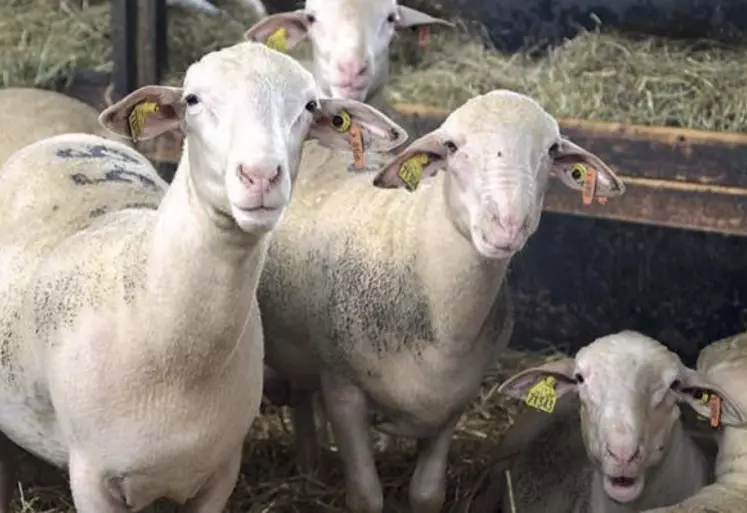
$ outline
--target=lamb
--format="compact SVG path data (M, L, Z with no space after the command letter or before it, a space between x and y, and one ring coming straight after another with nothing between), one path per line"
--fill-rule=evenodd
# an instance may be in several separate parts
M551 171L568 187L581 191L588 177L596 176L596 197L614 197L624 193L623 183L601 159L561 136L557 123L536 101L512 91L496 90L469 100L450 115L439 128L413 142L382 167L350 174L341 156L318 146L304 154L294 197L272 240L258 290L266 343L266 364L293 382L294 424L302 468L312 471L317 462L311 403L313 391L319 389L343 460L347 484L347 502L352 512L381 512L383 498L366 432L372 422L380 432L418 438L421 450L409 490L413 513L439 512L444 499L446 461L452 433L465 406L476 395L494 356L506 346L512 329L511 302L503 281L509 260L536 230Z
M169 188L143 156L124 144L87 134L62 134L31 144L12 155L1 169L5 213L0 219L0 315L3 337L0 347L0 431L14 444L59 467L68 468L75 507L79 513L138 512L160 497L182 504L186 513L220 513L238 476L243 441L259 409L262 387L263 337L255 291L270 238L290 199L305 139L316 139L332 147L347 147L350 141L333 126L341 115L357 124L370 151L387 151L407 138L404 131L375 109L355 101L321 98L313 76L292 58L256 43L244 42L206 55L187 69L183 87L145 86L102 111L99 122L117 135L145 140L179 127L187 134L176 176ZM0 454L1 512L8 512L13 460L5 450Z
M33 88L8 88L0 90L0 160L0 165L13 153L27 145L47 137L72 132L89 133L112 139L111 135L98 122L99 112L92 107L76 99L57 92Z
M689 404L698 414L711 416L710 403L704 400L704 394L717 394L721 399L720 422L730 427L747 420L747 409L730 397L718 381L685 366L676 355L656 340L634 331L623 331L599 338L579 351L575 358L566 358L520 372L507 380L499 387L499 392L521 400L541 411L552 413L559 402L556 420L545 428L511 464L510 472L516 511L527 513L552 511L559 513L635 513L645 509L675 504L696 492L711 481L711 464L680 421L679 403ZM512 512L510 498L506 493L503 512Z
M313 63L309 66L326 93L335 98L351 98L381 106L371 101L387 81L389 72L389 47L396 30L417 28L454 27L451 23L397 3L397 0L306 0L304 9L273 14L261 20L246 31L245 38L269 44L280 50L289 51L307 38L311 41L313 53Z
M747 502L747 425L743 424L736 426L724 423L723 430L719 432L719 451L715 466L715 482L701 489L694 495L676 505L648 510L644 513L744 513ZM708 380L729 393L741 411L747 410L747 395L744 390L747 383L747 334L741 334L711 344L700 353L697 364L698 372L706 376Z

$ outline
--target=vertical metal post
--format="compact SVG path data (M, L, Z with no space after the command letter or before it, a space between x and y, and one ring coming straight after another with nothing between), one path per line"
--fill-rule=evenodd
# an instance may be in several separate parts
M112 37L113 65L113 97L115 101L125 96L137 87L137 57L136 50L137 28L137 4L130 0L112 0L110 20L110 29Z
M163 72L166 68L167 36L166 0L133 0L138 9L137 65L138 71L138 87L151 84L158 84L163 77Z

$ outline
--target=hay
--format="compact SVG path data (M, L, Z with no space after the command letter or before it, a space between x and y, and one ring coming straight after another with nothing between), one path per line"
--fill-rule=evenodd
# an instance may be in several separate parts
M88 68L98 71L110 72L112 68L109 17L111 3L107 0L89 0L89 8L81 8L81 0L1 0L0 5L0 87L19 86L32 86L44 88L58 88L68 82L77 68ZM175 9L169 10L169 69L173 70L167 80L171 82L177 80L189 64L209 51L235 43L256 20L234 2L218 2L230 15L230 19Z
M388 91L390 101L423 103L451 110L473 96L497 88L507 88L533 96L552 114L559 117L570 117L655 125L676 126L709 130L747 132L747 47L730 47L710 42L678 42L649 37L641 38L595 32L586 32L556 48L543 58L533 59L520 55L507 56L487 49L479 39L464 31L458 34L439 34L419 65L400 65Z

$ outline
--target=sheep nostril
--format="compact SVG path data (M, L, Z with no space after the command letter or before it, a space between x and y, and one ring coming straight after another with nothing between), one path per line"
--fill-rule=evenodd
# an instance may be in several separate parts
M282 167L283 166L279 165L276 168L275 175L270 179L270 183L275 183L280 179L282 172Z

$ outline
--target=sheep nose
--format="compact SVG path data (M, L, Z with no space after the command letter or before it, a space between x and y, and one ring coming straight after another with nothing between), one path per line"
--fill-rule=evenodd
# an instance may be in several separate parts
M364 76L368 69L368 66L365 60L356 59L342 61L338 65L338 69L342 76L349 80Z
M237 176L242 183L248 190L262 193L267 191L280 177L282 168L279 164L274 168L263 166L263 167L240 164L237 168Z
M640 457L640 446L628 444L622 445L616 445L606 444L606 453L620 463L629 463Z
M504 233L504 238L509 241L516 241L519 237L521 231L524 225L523 219L513 214L504 214L497 217L498 224Z

